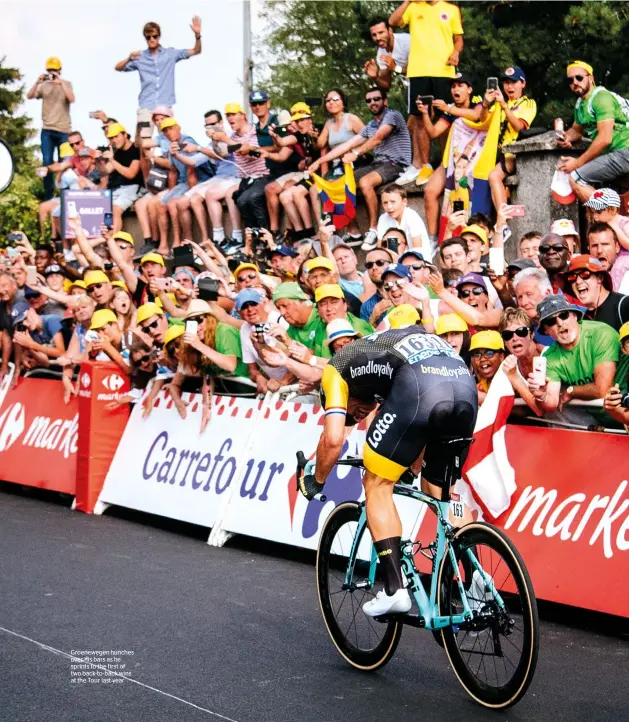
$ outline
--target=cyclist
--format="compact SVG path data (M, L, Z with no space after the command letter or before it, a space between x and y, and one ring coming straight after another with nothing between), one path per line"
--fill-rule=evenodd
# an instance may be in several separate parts
M412 603L403 581L400 551L402 525L393 500L393 487L408 468L416 473L421 469L423 490L439 499L452 454L440 440L456 437L472 437L477 411L477 393L474 379L464 362L446 341L416 326L375 333L353 342L340 350L324 369L321 383L325 422L314 462L309 462L299 483L301 491L309 500L319 493L341 453L345 436L345 426L351 426L364 419L379 405L379 409L368 430L363 455L367 521L382 568L385 588L362 607L366 615L373 616L410 611Z

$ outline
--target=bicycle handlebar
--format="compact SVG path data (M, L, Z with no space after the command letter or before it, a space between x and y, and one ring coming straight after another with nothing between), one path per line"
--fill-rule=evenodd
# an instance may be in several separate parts
M299 481L302 477L308 460L307 459L304 453L301 450L296 453L297 461L296 486L298 491L300 491ZM323 494L317 494L312 498L315 500L322 502L322 503L327 501L327 497Z

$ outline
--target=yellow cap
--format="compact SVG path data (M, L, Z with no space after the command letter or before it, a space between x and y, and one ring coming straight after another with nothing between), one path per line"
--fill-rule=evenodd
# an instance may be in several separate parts
M499 332L492 330L485 330L475 333L472 337L470 347L470 351L481 349L500 350L505 351L503 340Z
M74 156L74 151L68 142L65 142L60 145L59 150L59 154L60 158L64 158Z
M315 290L315 302L317 303L326 298L332 298L343 299L345 298L343 290L339 284L323 284Z
M259 273L259 268L255 264L249 263L241 263L235 270L233 274L235 280L236 279L241 271L249 269Z
M304 266L306 273L310 273L312 271L317 268L324 268L332 272L336 271L334 263L325 257L321 256L310 260L306 262L305 266Z
M442 335L451 332L463 332L468 331L468 324L457 313L449 313L440 316L437 318L435 326L435 331L437 335Z
M97 330L102 328L109 323L117 323L117 316L111 309L101 309L94 312L91 319L90 330Z
M164 315L162 308L155 303L148 302L142 305L138 308L136 320L138 324L143 322L148 319L154 316L160 316Z
M145 263L150 262L156 263L164 267L165 267L163 256L156 252L151 252L144 255L141 259L141 265Z
M312 113L311 108L304 102L298 102L292 106L290 110L291 116L291 120L295 121L311 117Z
M387 316L391 328L396 329L407 328L405 327L416 325L420 318L419 314L415 308L409 304L402 304L392 310Z
M97 270L85 271L83 280L87 287L95 284L106 283L110 283L110 279L108 277L103 271Z
M132 246L134 246L134 240L131 234L123 231L118 231L113 236L113 240L118 240L129 243Z
M110 139L120 134L126 134L126 130L122 124L118 123L113 123L109 126L106 137Z
M61 70L61 62L59 58L55 56L50 56L46 61L46 70Z
M68 290L72 289L74 287L79 287L83 289L84 290L86 290L87 286L85 282L83 280L79 280L71 281L68 280ZM64 285L65 287L65 282Z
M225 114L234 114L243 113L244 115L244 110L240 104L235 102L232 102L225 105Z
M619 331L619 335L620 341L623 341L628 335L629 337L629 322L626 322L620 327Z
M473 225L467 226L461 231L461 237L466 233L471 233L479 237L482 241L484 245L488 245L488 238L485 229L478 225L474 224Z
M178 121L172 117L167 117L162 120L158 129L162 132L167 128L179 125Z
M575 68L580 68L586 70L589 75L594 75L593 71L593 67L589 64L583 61L577 60L573 61L567 66L566 71Z
M128 292L128 288L125 282L121 280L111 281L111 285L115 287L121 288L126 291Z
M177 324L169 327L165 334L164 339L164 350L168 344L174 340L182 336L185 332L185 326L181 324Z

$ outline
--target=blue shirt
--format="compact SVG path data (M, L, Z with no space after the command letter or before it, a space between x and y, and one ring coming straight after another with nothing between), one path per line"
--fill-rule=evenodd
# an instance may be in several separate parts
M181 152L181 154L189 158L194 158L197 175L197 182L201 183L213 177L214 171L210 159L202 154L191 153L185 153ZM183 163L169 153L168 158L169 160L177 170L177 184L187 183L188 167ZM192 137L182 134L178 142L181 149L187 144L198 145ZM197 160L202 162L197 164Z
M360 314L360 318L368 322L376 304L383 299L383 297L378 290L372 296L362 303ZM376 320L379 322L380 319Z
M62 326L60 317L56 315L41 315L42 329L34 332L31 335L36 342L42 345L47 345L51 344L54 336L61 331Z
M348 280L341 278L339 280L339 284L344 291L347 291L357 297L358 297L364 292L364 288L362 280Z
M171 106L175 105L176 101L174 82L175 78L175 63L190 57L190 51L185 49L165 48L160 46L154 56L148 49L143 50L139 57L127 63L123 68L124 72L138 71L140 75L141 88L138 100L138 108L152 109L160 105Z

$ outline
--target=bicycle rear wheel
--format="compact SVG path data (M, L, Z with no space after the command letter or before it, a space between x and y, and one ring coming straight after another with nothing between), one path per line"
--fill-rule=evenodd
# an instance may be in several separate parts
M321 610L329 634L338 651L349 664L363 671L374 671L388 662L394 654L402 632L402 625L396 622L381 623L365 615L362 609L362 604L373 598L383 585L377 577L373 586L368 583L372 540L366 526L362 532L358 547L358 555L349 584L345 583L351 548L357 532L361 509L355 502L348 502L337 507L328 518L322 532L317 555L317 586Z
M445 555L440 566L438 587L440 616L462 613L463 605L456 575L460 577L471 609L474 613L474 621L454 627L447 627L442 630L444 645L451 665L464 689L481 705L495 709L507 708L520 700L527 690L533 678L537 661L539 641L539 624L536 601L531 581L523 561L515 546L502 531L483 523L472 523L459 530L451 541L458 564L457 574L454 575L449 555ZM492 580L505 605L502 610L486 580L473 563L471 555L475 557L483 570Z

